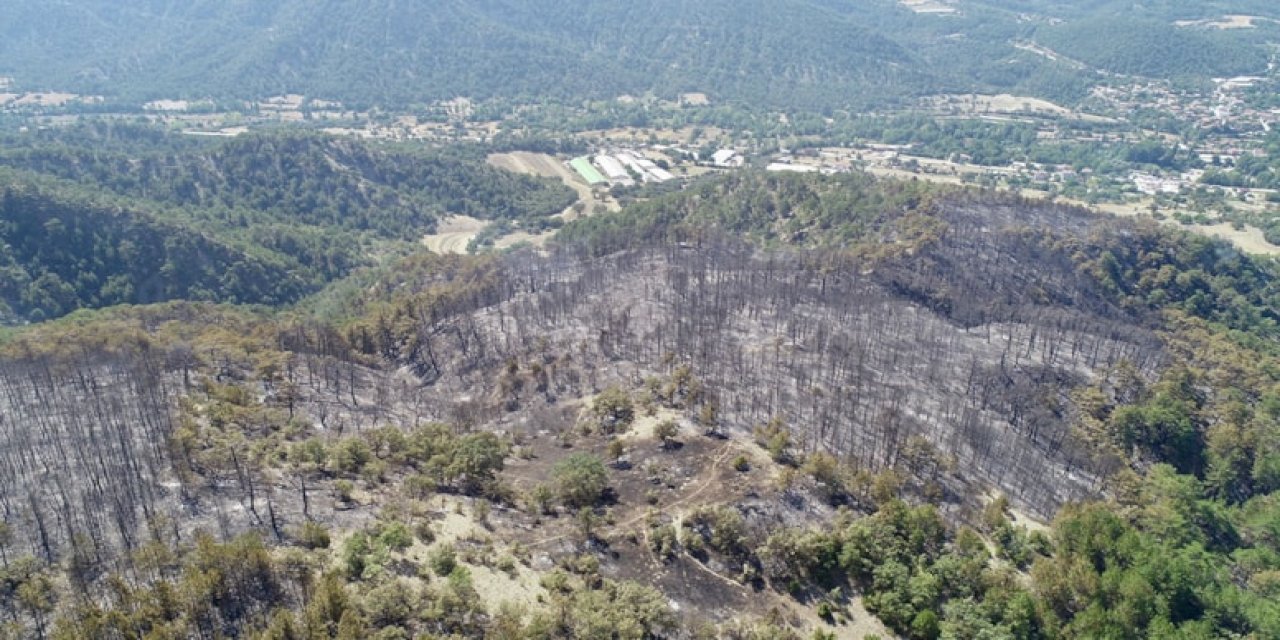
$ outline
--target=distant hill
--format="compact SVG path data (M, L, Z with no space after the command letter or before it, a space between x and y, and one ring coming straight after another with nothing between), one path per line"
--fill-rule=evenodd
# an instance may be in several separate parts
M1070 53L1099 66L1129 73L1205 73L1252 68L1262 53L1257 33L1201 34L1188 30L1168 39L1173 20L1210 17L1231 11L1266 10L1249 1L1198 3L1195 9L1164 2L1138 8L1107 1L1060 8L1059 3L977 0L958 4L956 14L917 14L895 1L774 0L621 3L494 0L408 3L385 0L275 0L267 2L195 0L191 2L74 0L59 3L13 0L0 7L0 74L14 75L24 87L69 89L133 101L169 97L258 98L290 91L355 104L407 105L454 97L571 100L653 92L668 97L687 91L707 92L715 100L767 106L822 109L892 103L923 94L958 91L1012 91L1068 101L1081 96L1094 75L1014 48L1013 41L1044 35L1055 42L1090 34L1089 20L1105 18L1107 28L1081 41Z
M649 3L533 2L506 1L409 3L350 0L192 3L75 1L54 6L21 0L0 10L0 56L21 77L46 76L48 83L98 92L153 97L172 95L264 96L289 90L333 97L356 103L391 102L403 103L456 96L611 96L654 88L669 91L715 88L718 93L761 99L796 91L814 94L834 88L893 83L914 73L906 49L836 13L797 0L693 3L670 0Z

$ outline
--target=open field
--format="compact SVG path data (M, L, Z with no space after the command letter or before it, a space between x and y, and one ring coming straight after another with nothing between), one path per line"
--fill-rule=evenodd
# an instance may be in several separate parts
M13 106L29 106L52 107L62 106L73 101L82 98L78 94L59 92L37 92L25 94L13 101Z
M1280 256L1280 246L1267 242L1261 229L1247 225L1240 229L1234 228L1231 223L1226 222L1210 225L1183 225L1171 216L1167 216L1162 222L1208 236L1228 240L1245 252L1259 255ZM1150 210L1151 200L1145 199L1129 203L1107 203L1094 206L1098 210L1122 216L1144 215Z
M1236 229L1229 223L1221 223L1214 225L1197 225L1190 228L1200 233L1228 240L1248 253L1267 255L1280 255L1280 246L1273 245L1266 240L1262 230L1251 226L1245 225L1243 229Z
M953 6L945 3L940 0L900 0L900 3L909 9L917 13L928 14L948 14L957 13L957 9Z
M692 92L690 93L685 93L680 95L680 102L685 105L692 106L706 106L710 104L710 100L707 94L698 92Z
M499 238L494 244L494 247L498 249L506 249L523 242L527 242L533 246L541 248L555 235L555 231L547 231L537 234L531 234L525 231L515 231Z
M490 223L468 216L454 215L439 222L436 233L425 236L422 240L423 244L432 252L443 254L466 254L468 244Z
M994 95L980 95L952 94L926 98L924 103L933 108L943 110L951 110L963 114L1026 114L1065 118L1093 122L1115 122L1113 119L1075 111L1046 100L1030 97L1006 94Z
M1261 230L1247 225L1239 231L1229 223L1210 225L1182 225L1170 216L1162 221L1167 224L1176 225L1187 230L1209 236L1228 240L1245 252L1259 255L1280 256L1280 247L1266 241ZM916 173L908 170L876 166L867 167L867 171L878 176L899 179L919 179L941 184L960 185L965 183L959 176L966 173L981 173L984 168L939 160L918 158L921 166L928 166L944 173ZM1105 203L1094 205L1056 195L1056 200L1120 216L1135 216L1144 214L1149 211L1150 201L1146 199L1128 203ZM1054 194L1032 189L1022 189L1018 192L1023 198L1050 199Z

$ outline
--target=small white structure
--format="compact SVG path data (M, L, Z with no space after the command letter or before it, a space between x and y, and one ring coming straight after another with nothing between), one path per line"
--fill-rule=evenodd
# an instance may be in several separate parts
M768 165L766 169L771 172L813 173L819 171L819 168L811 165L804 165L779 162L775 162Z
M1135 173L1132 178L1134 184L1138 191L1147 195L1166 194L1176 194L1181 191L1182 185L1176 180L1163 178L1149 174L1139 173Z
M745 159L735 151L730 149L723 149L714 153L712 157L712 164L718 167L742 167L745 163Z

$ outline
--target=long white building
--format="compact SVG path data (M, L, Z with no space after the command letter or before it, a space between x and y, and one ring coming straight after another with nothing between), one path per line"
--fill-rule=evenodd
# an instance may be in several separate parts
M631 181L631 177L621 162L617 159L608 155L599 155L595 157L595 163L600 170L612 181L619 182Z

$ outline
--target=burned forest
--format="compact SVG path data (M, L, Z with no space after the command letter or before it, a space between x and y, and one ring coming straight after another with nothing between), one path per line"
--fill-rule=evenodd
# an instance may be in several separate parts
M957 190L932 199L917 213L886 217L854 248L754 243L715 225L679 228L613 251L577 232L544 253L529 248L483 257L416 257L317 304L344 308L341 319L187 302L114 309L37 326L8 339L0 366L0 545L6 568L0 598L13 637L141 637L147 629L184 637L327 638L391 628L436 636L499 637L597 637L570 618L467 608L468 594L568 611L611 610L603 628L637 624L642 637L691 637L708 623L725 635L831 627L916 637L931 614L956 629L970 614L959 603L1002 597L991 584L957 590L942 567L966 557L983 576L1027 572L1025 598L1036 632L1007 637L1060 637L1079 617L1038 574L1079 554L1064 536L1107 501L1152 494L1137 474L1184 474L1233 505L1267 491L1273 371L1210 335L1248 330L1267 341L1267 267L1144 223L1111 219L1077 208ZM883 566L945 583L920 602L898 604ZM1225 534L1198 520L1204 546L1254 544L1242 524ZM1224 421L1252 431L1254 446L1225 463ZM210 583L200 564L221 553L242 562ZM857 545L878 526L901 558ZM1227 383L1198 376L1230 361L1244 373ZM143 618L139 603L163 597L164 623ZM1203 260L1226 261L1221 275L1193 275ZM1004 611L984 615L995 628L1015 628ZM1068 518L1065 532L1024 526ZM806 618L814 602L841 614ZM1147 516L1135 516L1134 535L1149 535Z

